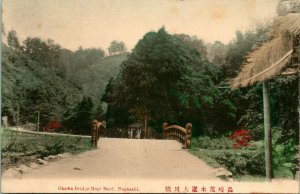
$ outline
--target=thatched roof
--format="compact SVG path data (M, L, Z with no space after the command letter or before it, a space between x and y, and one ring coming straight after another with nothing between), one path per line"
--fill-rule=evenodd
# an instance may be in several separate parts
M291 61L294 46L293 42L296 36L300 35L300 13L293 13L286 16L276 18L273 23L272 28L270 35L271 39L260 47L258 49L254 50L246 56L246 60L242 66L241 70L237 77L230 81L233 88L244 87L259 81L267 80L277 75L281 74L283 70L287 68Z

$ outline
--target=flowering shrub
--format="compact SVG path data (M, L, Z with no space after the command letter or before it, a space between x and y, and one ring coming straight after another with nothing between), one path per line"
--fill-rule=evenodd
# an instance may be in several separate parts
M236 142L233 146L234 149L237 149L241 147L246 147L250 145L249 143L251 140L251 136L250 136L248 131L243 129L241 130L234 131L230 137L232 139Z
M57 120L50 120L46 126L45 129L45 131L52 131L53 129L57 129L62 128L62 127L61 123Z

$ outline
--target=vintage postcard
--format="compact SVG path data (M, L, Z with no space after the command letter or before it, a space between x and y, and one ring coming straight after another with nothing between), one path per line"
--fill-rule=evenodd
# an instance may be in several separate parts
M300 69L300 0L2 0L1 86L1 193L299 193Z

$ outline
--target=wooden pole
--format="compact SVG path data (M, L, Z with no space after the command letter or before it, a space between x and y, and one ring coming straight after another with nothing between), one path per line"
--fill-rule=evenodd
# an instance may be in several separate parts
M272 141L270 121L270 105L269 94L268 83L269 82L265 81L263 83L263 95L264 113L264 120L265 144L265 156L266 174L266 179L267 181L271 181L272 177Z
M37 123L37 130L39 133L39 127L40 123L39 119L40 121L40 111L37 111L38 115L37 120L38 118Z
M145 118L145 122L144 120L145 124L144 122L145 126L144 125L145 128L145 139L149 138L148 137L148 114L146 111Z
M300 157L300 35L298 35L297 39L295 39L299 42L295 44L298 46L296 50L297 52L298 71L298 126L299 124L298 133L298 149L299 147L298 153ZM300 180L300 171L298 167L298 172L295 173L298 173L298 180ZM297 162L298 165L300 165L300 160L299 162L300 158Z

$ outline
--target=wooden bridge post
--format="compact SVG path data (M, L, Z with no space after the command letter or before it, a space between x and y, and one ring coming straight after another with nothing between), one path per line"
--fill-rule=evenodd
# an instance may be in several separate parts
M91 139L92 145L93 147L97 147L98 137L99 136L98 129L98 122L97 120L93 120L92 126L92 130Z
M186 133L185 142L185 146L183 146L187 149L191 148L190 147L192 134L192 125L191 123L187 123L186 128Z

